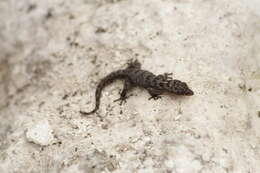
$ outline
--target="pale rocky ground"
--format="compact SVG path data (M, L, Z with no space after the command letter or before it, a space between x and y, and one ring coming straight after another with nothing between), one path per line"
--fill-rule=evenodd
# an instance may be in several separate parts
M0 119L0 173L97 173L101 172L132 173L256 173L260 171L260 0L254 0L136 0L81 0L77 1L51 0L26 1L0 0ZM111 71L125 67L126 62L132 58L136 58L143 64L143 68L158 74L171 71L176 78L187 82L196 94L191 97L164 96L162 100L148 101L149 96L146 91L138 88L133 91L134 96L130 97L127 103L121 106L112 101L118 98L118 93L122 86L122 82L116 82L104 90L100 109L97 114L84 117L79 114L80 110L88 111L94 107L94 93L97 82Z

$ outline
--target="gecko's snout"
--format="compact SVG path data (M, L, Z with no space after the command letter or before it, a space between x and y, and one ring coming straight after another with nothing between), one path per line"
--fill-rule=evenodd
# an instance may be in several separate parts
M186 91L185 95L190 96L194 95L194 92L190 89L186 90Z

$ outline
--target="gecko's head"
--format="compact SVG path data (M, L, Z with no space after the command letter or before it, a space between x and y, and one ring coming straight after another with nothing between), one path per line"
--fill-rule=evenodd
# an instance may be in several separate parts
M177 95L183 95L190 96L194 94L194 93L188 86L185 82L182 82L178 80L169 80L167 84L169 92L173 93Z

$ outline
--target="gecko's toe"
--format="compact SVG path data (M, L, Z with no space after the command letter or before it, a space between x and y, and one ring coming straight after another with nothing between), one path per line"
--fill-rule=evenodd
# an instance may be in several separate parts
M154 99L152 100L157 100L163 98L159 95L157 96L152 96L149 98L147 99L149 100Z

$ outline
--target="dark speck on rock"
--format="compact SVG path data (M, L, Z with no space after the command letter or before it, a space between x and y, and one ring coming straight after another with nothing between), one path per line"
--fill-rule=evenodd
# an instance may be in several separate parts
M49 18L53 17L53 14L51 9L49 9L45 17L47 19L51 19Z
M75 17L72 13L71 15L70 13L69 18L71 20L75 19Z
M34 10L35 8L36 10L36 5L34 4L30 4L27 10L28 13Z
M61 98L64 100L66 100L68 98L68 94L66 94Z
M97 35L99 33L105 33L106 31L107 30L101 27L98 27L96 31Z

